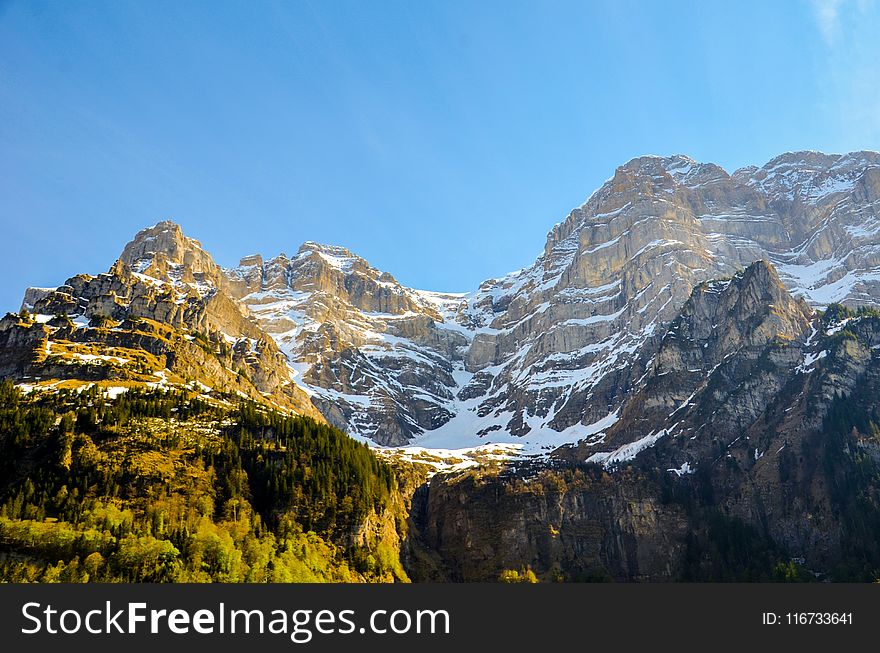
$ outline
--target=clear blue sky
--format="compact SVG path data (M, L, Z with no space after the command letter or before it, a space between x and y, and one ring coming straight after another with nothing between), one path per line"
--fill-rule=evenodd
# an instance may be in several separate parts
M0 1L0 310L17 309L25 285L58 285L74 273L105 271L137 229L171 217L227 266L249 253L293 253L305 239L345 245L410 286L439 290L470 290L483 280L529 264L541 250L547 231L627 160L641 154L684 153L734 169L797 148L835 152L880 147L880 6L871 0L676 2L426 2L310 2Z

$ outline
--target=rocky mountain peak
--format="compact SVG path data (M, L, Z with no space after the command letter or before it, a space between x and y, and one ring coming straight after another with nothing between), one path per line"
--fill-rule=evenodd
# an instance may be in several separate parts
M138 233L106 273L93 276L80 273L58 288L33 290L25 294L25 308L36 313L38 326L56 329L50 334L56 342L43 346L47 356L39 356L26 364L14 359L16 372L70 378L85 382L106 381L109 377L145 384L167 384L170 373L176 384L194 378L203 389L244 396L319 417L318 413L301 389L292 383L288 362L272 337L262 330L233 293L236 289L198 241L185 236L179 226L167 220ZM121 356L111 353L118 348L149 351L150 376L140 353ZM46 337L38 330L28 328L29 337ZM64 363L58 367L59 358L89 365Z
M674 193L678 186L693 187L709 183L729 180L730 176L722 167L712 163L701 163L686 155L679 154L665 157L651 155L638 157L617 168L615 175L604 187L615 193L626 193L635 190L643 193L648 189L654 192Z
M741 294L750 294L761 293L775 301L781 298L791 299L790 295L786 289L773 265L765 259L759 259L751 264L740 273L734 276L733 282L729 287L738 289Z
M856 151L843 154L829 154L817 151L799 151L787 152L773 158L759 169L767 172L776 171L798 170L804 172L836 171L870 167L880 165L880 152L868 150Z
M840 159L842 155L832 154L828 154L817 151L804 150L786 152L773 158L760 168L763 170L794 169L828 169Z
M329 268L344 275L360 275L385 284L400 285L394 277L387 271L380 271L372 266L364 259L342 246L322 244L311 241L307 241L300 246L294 261L305 261L314 263L323 268Z
M744 347L764 347L775 339L794 340L801 338L807 333L813 310L802 300L794 298L786 289L773 266L764 259L755 262L729 280L702 283L697 286L683 307L679 318L674 322L664 343L671 338L675 343L676 357L682 343L688 342L699 352L700 364L711 367L727 356Z
M184 235L181 226L167 219L137 233L133 240L127 244L120 256L120 260L136 273L146 275L167 282L182 282L193 283L197 281L216 286L223 285L225 278L220 268L202 247L200 242Z
M348 249L342 246L328 244L324 244L312 241L307 241L302 244L298 250L298 254L310 252L314 252L332 257L336 257L340 259L353 260L364 260L360 257L355 255Z
M870 152L833 155L795 151L730 175L722 167L683 155L637 157L617 168L613 176L550 231L543 251L531 266L482 284L476 291L460 295L411 290L345 247L305 242L292 257L249 255L235 268L221 271L195 240L186 238L175 223L164 222L138 233L110 274L117 286L106 290L107 280L76 279L52 302L91 301L95 310L121 312L136 296L150 311L158 303L167 319L203 320L199 302L216 294L237 305L242 319L236 321L230 305L218 300L207 316L228 335L247 335L247 314L274 338L315 400L339 427L386 444L483 444L491 434L571 442L617 413L628 396L637 391L669 327L679 316L680 334L700 346L700 365L743 347L760 347L776 338L798 340L810 310L785 290L819 308L838 301L852 306L875 303L880 297L880 212L880 155ZM28 293L26 303L50 312L43 289ZM80 289L88 282L100 290L89 300Z
M758 260L729 279L704 282L697 285L664 336L656 360L656 372L661 376L670 372L685 373L689 370L710 370L735 354L742 356L746 350L756 352L776 341L790 342L806 340L813 311L802 299L793 297L782 283L774 267L765 260Z
M263 263L263 257L259 254L255 254L240 258L239 267L243 268L248 267L262 267Z
M772 159L766 164L752 173L747 183L776 201L795 202L799 204L821 203L828 198L839 193L851 191L858 180L866 171L880 166L880 153L868 151L854 152L842 155L808 151L786 153Z
M705 429L720 436L722 426L707 423L717 419L724 424L725 435L751 422L765 409L773 395L803 359L802 350L813 331L810 326L814 313L803 300L792 297L769 262L760 259L729 279L699 283L664 335L641 384L623 403L619 412L621 418L607 431L578 449L591 460L611 466L630 460L643 450L693 429ZM707 444L697 436L681 439L677 453L701 451ZM711 409L698 413L696 406L711 405Z
M175 263L182 263L187 251L193 249L201 249L201 244L196 240L187 238L183 233L181 227L172 221L166 220L138 232L132 240L125 247L120 258L132 268L136 268L140 262L153 258L157 254L164 254L168 261Z

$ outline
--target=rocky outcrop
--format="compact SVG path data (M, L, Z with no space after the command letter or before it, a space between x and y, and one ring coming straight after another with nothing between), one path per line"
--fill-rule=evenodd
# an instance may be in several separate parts
M787 553L823 575L841 574L841 564L860 535L851 532L852 520L873 520L877 509L865 507L876 492L880 440L870 421L876 418L880 368L880 320L875 312L849 313L837 308L823 315L811 312L802 300L791 297L767 262L757 262L730 280L699 285L663 338L643 386L623 405L619 422L576 447L559 449L556 458L569 464L594 463L614 473L627 469L669 476L686 487L697 488L703 503L751 526ZM853 517L849 511L857 505L864 511Z
M710 430L716 439L727 433L738 434L756 418L802 360L802 345L810 334L810 322L813 312L803 300L793 298L784 287L772 266L765 261L758 261L729 280L699 284L663 337L657 353L653 356L640 389L623 404L618 423L585 444L586 449L595 451L590 458L602 462L623 459L635 454L637 447L627 449L630 443L642 441L646 444L662 437L677 437L684 432L683 420L705 392L713 397L713 415L706 417L700 428ZM692 440L686 440L682 446L686 448ZM722 400L722 385L726 393Z
M222 270L208 253L203 250L199 241L185 236L178 224L170 221L163 221L138 233L134 239L126 245L119 259L135 272L168 283L182 282L205 290L218 289L225 290L227 280Z
M266 334L232 295L225 274L195 240L184 237L178 225L166 221L139 233L107 273L95 276L79 274L56 289L30 290L25 297L23 316L6 317L0 342L0 374L22 379L121 380L137 383L166 384L165 369L181 383L198 382L202 388L245 397L324 420L302 389L292 383L289 362L270 335Z
M301 375L296 379L310 390L313 401L332 424L385 445L404 445L421 432L439 427L453 416L448 407L458 386L453 374L462 359L469 340L457 330L442 328L444 319L438 306L455 299L422 294L401 286L390 274L379 271L344 248L305 243L292 259L283 254L267 261L259 256L247 257L237 269L226 272L238 299L282 348Z

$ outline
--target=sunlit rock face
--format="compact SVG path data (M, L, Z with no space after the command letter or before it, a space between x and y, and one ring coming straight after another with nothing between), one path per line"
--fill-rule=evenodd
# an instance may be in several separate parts
M107 275L73 277L61 289L30 289L24 298L25 309L74 315L141 316L182 327L271 342L264 347L274 362L265 381L271 386L294 382L329 421L351 433L384 445L418 444L449 449L507 440L537 451L590 437L618 419L624 399L641 389L666 329L701 282L729 278L760 259L774 267L783 286L815 308L838 302L853 306L875 303L880 297L880 155L869 151L840 155L799 152L781 155L765 165L732 172L682 156L636 158L615 170L612 177L549 232L542 253L530 267L484 283L468 293L437 293L408 288L343 247L306 242L291 256L246 256L237 267L223 269L173 222L162 222L136 235Z
M334 423L382 444L416 443L439 446L468 446L518 437L536 448L581 439L615 418L622 401L637 388L664 328L677 314L699 282L730 277L758 259L772 263L785 287L815 307L837 302L853 305L872 303L880 297L878 195L880 188L880 155L870 152L836 155L804 152L783 154L762 167L745 168L730 174L717 165L698 163L684 156L637 158L618 168L607 182L549 233L543 251L533 265L460 295L411 290L344 248L306 243L294 257L249 257L226 275L237 296L286 352L315 402Z
M225 273L198 242L183 235L179 225L166 221L139 232L105 274L78 274L56 289L28 289L23 302L23 316L7 316L0 331L0 374L22 380L68 379L91 383L117 381L124 387L177 387L256 401L324 420L305 392L292 381L292 370L284 353L237 299Z

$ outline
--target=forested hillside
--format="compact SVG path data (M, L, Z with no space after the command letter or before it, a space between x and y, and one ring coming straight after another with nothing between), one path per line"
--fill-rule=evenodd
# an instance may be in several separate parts
M397 555L397 529L403 529L404 518L396 518L396 481L391 469L364 446L331 427L303 417L287 417L245 401L229 409L210 404L187 391L131 390L111 400L97 388L25 395L9 381L0 383L0 579L7 581L74 582L216 582L367 581L407 581Z

